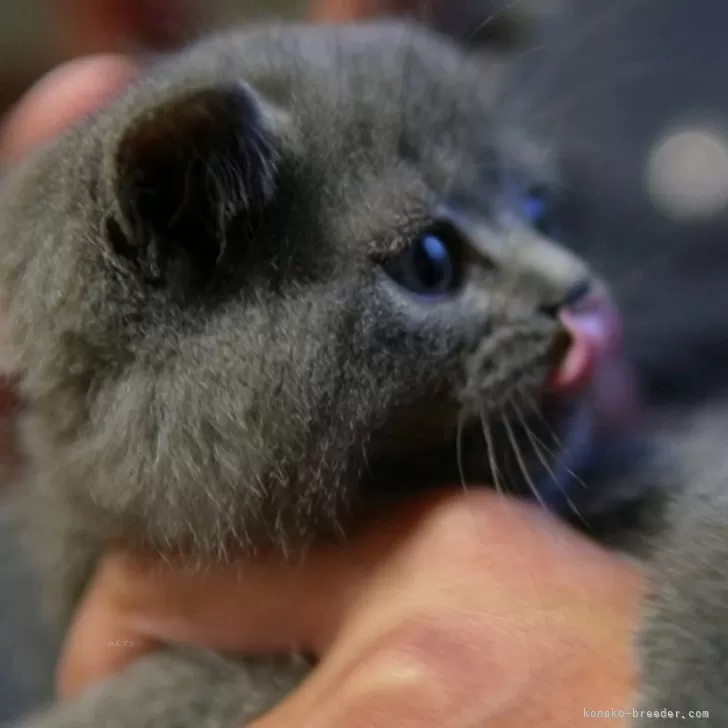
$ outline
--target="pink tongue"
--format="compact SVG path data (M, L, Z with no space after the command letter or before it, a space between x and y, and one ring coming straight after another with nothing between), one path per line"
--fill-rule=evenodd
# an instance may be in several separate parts
M593 295L574 308L565 310L560 315L560 320L571 335L571 344L561 365L554 371L549 382L549 387L552 391L562 394L568 394L582 389L591 381L600 362L619 353L621 344L621 326L618 312L605 296Z
M548 384L550 391L564 395L583 393L588 398L597 417L602 425L619 427L634 420L639 411L636 385L633 374L623 355L621 322L617 310L606 295L595 294L560 314L561 321L570 334L572 341L562 363L553 373Z

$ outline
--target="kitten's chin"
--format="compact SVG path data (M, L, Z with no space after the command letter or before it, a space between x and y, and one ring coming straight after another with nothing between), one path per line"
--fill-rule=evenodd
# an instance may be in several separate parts
M587 504L604 499L605 493L587 493L590 484L583 481L593 463L595 450L603 450L605 441L623 440L638 426L640 410L634 373L624 354L622 343L622 327L620 315L612 299L602 287L598 285L575 304L560 311L559 317L570 338L570 343L564 356L547 380L542 409L544 417L558 435L554 440L559 444L550 462L540 472L540 476L532 489L536 497L552 506L573 508L573 499ZM528 439L532 439L530 433L524 432Z
M598 469L605 470L624 460L633 449L639 451L641 419L641 407L634 371L620 350L600 361L582 394L575 402L567 416L562 418L559 429L562 446L551 467L552 472L538 479L537 487L544 501L559 511L577 508L582 515L601 510L613 500L602 478L598 484L590 475L598 459Z
M425 438L407 450L397 448L370 461L367 477L362 489L364 502L416 497L424 491L449 487L464 490L480 487L494 487L504 493L540 502L551 510L568 517L602 512L616 502L624 499L602 475L629 459L640 422L640 409L633 375L621 352L616 351L601 358L580 390L565 395L546 390L538 404L527 398L512 402L507 413L496 413L485 422L476 414L471 415L459 434L454 426L444 440ZM407 431L416 426L410 422Z
M586 401L578 403L563 422L560 428L560 446L548 472L542 472L535 484L539 499L560 512L572 502L572 493L576 487L587 487L581 480L579 474L585 471L593 450L595 439L595 429L594 412Z

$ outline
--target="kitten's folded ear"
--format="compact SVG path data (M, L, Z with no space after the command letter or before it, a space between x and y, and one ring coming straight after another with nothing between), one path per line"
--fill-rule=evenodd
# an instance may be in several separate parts
M209 276L226 252L230 223L244 215L252 221L259 220L274 196L280 152L275 128L282 123L281 116L268 107L240 82L221 85L150 94L148 103L135 98L107 148L105 183L109 185L114 211L108 222L109 237L117 252L133 260L150 280L164 282L171 265L182 266L197 277Z

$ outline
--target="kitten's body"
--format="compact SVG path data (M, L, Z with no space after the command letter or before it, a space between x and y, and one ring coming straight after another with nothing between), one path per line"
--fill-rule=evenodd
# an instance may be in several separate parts
M222 558L231 542L250 548L263 542L294 550L313 536L337 534L349 517L393 489L456 481L460 475L454 443L464 421L464 468L469 481L493 476L481 434L480 411L495 429L519 396L538 401L562 343L555 313L587 272L580 262L513 218L520 189L549 175L519 155L525 148L487 125L494 94L482 72L455 49L411 28L393 25L336 28L259 28L205 42L157 68L116 102L15 171L0 191L0 287L6 300L12 370L23 371L37 544L49 559L44 579L54 615L63 628L100 551L110 539L172 551L186 550L199 560ZM31 722L36 726L238 726L281 698L307 670L297 658L243 663L172 649L138 663L117 679ZM457 291L433 301L410 295L383 269L426 230L441 230L443 218L458 227L463 269Z

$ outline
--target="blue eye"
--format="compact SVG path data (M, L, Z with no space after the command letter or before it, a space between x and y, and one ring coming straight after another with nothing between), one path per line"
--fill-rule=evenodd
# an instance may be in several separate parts
M454 291L459 284L461 271L460 250L457 237L443 228L421 234L397 256L385 264L385 269L390 276L404 288L418 295L437 298L446 296Z
M520 209L523 219L536 230L543 235L556 238L561 237L562 231L560 223L559 207L555 198L546 187L536 186L526 191L521 200Z

